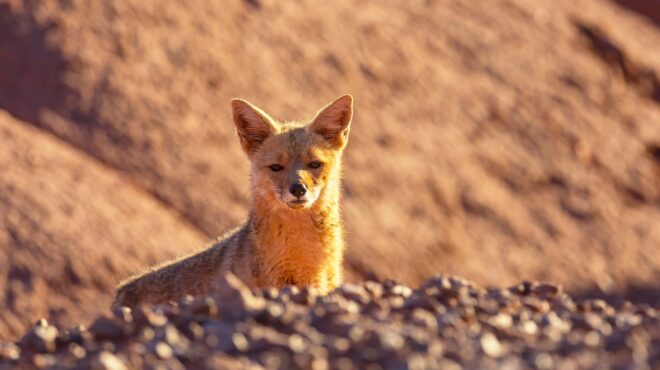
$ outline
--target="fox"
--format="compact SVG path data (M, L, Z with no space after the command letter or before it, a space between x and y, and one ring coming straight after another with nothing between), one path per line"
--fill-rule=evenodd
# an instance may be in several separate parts
M238 277L244 284L253 289L269 287L280 288L289 285L313 287L322 294L330 292L342 283L345 246L339 205L341 188L342 154L347 144L353 113L353 97L345 94L324 107L310 121L277 121L259 108L243 99L230 100L233 122L242 148L250 163L251 202L247 220L240 226L222 236L200 251L150 268L119 283L112 307L133 307L140 304L160 304L178 300L188 295L197 296L209 293L218 277L229 272Z

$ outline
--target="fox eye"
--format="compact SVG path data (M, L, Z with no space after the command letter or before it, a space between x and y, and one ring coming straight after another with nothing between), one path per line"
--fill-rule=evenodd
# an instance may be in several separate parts
M274 172L278 172L282 170L283 170L284 167L281 165L277 164L273 164L268 167Z
M309 163L308 166L313 169L317 169L321 167L322 166L322 162L317 161L313 161Z

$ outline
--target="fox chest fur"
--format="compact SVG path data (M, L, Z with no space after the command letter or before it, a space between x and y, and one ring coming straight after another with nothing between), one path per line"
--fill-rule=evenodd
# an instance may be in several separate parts
M268 215L262 218L255 217L253 224L254 229L253 234L255 244L259 246L256 251L257 275L258 285L279 287L287 285L308 286L313 286L322 291L330 290L341 282L342 257L344 249L341 226L338 221L321 210L320 214L280 215L276 216Z

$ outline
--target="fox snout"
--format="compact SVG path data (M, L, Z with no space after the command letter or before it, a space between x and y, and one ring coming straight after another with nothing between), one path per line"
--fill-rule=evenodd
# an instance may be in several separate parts
M299 164L293 164L294 169L287 175L287 182L290 184L288 188L290 194L299 199L304 197L308 193L309 187L307 180L309 180L301 167L303 166Z
M302 208L308 205L314 201L314 199L309 199L311 198L307 188L304 183L300 182L295 182L289 187L288 192L284 197L286 204L291 208L297 209Z
M289 189L289 192L293 195L298 198L300 198L306 194L307 190L306 186L304 184L300 183L293 183Z
M314 189L307 184L303 176L296 171L289 176L288 181L289 185L288 190L282 197L285 203L292 208L301 208L309 205L315 201Z

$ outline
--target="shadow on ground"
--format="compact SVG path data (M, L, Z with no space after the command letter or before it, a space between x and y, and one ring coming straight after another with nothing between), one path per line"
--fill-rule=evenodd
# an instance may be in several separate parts
M586 299L602 299L614 306L617 307L628 301L637 304L647 304L653 307L660 307L660 287L644 286L632 286L624 290L610 293L606 293L598 289L578 291L571 294L578 301Z
M658 26L660 26L660 3L656 0L615 0L616 3L640 14L650 19Z
M39 119L39 113L45 108L56 110L59 107L63 106L73 93L63 82L63 75L67 69L67 64L59 52L47 46L47 33L52 26L39 26L34 18L24 13L18 15L13 12L9 4L0 4L0 59L2 63L0 70L0 107L21 120L36 124ZM22 76L18 80L15 76Z

